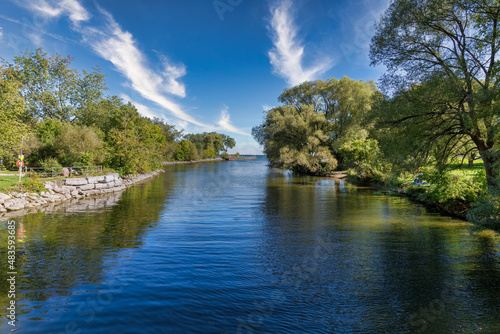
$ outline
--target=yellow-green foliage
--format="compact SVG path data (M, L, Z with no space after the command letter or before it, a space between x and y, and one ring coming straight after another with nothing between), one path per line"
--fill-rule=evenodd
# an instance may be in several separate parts
M66 124L60 134L56 138L54 145L55 152L58 156L61 163L65 166L81 166L100 165L104 160L105 156L104 143L92 129L88 127Z
M449 171L442 170L432 167L425 167L418 170L424 174L424 179L429 185L425 187L416 186L409 189L410 192L419 193L420 198L427 202L432 203L443 203L456 201L460 201L466 203L475 203L479 198L487 193L485 174L473 177L467 177L464 175L458 176L453 174Z
M192 143L191 142L187 140L183 140L178 146L176 150L176 154L175 156L177 161L188 161L191 151L190 147Z
M27 135L28 131L27 125L22 122L22 118L25 108L24 98L18 93L21 87L20 83L2 78L6 73L7 71L0 67L0 157L4 158L16 155L19 151L21 144L22 137Z
M500 195L497 191L496 193L491 193L484 196L479 200L474 209L468 212L467 219L472 222L486 227L491 228L498 230L500 229Z
M31 175L27 175L23 178L22 185L22 190L26 192L34 192L38 193L42 191L46 191L46 189L39 177L35 174Z
M99 69L80 73L71 67L72 58L55 55L49 58L40 48L34 51L28 51L14 58L13 63L1 60L0 69L0 139L0 156L9 167L14 165L21 146L21 138L25 137L23 150L28 167L39 167L97 165L102 164L122 174L142 173L161 168L164 161L172 160L179 147L177 142L184 134L158 118L151 119L141 116L135 107L130 103L126 103L116 96L104 97L106 87L104 76ZM212 132L192 136L200 140L201 149L193 145L188 145L189 152L181 160L197 160L200 153L214 157L222 150L234 147L234 139L228 136Z
M188 160L193 161L199 160L199 156L197 148L195 144L191 142L188 143L190 151L189 153Z
M313 106L304 106L299 110L292 106L282 106L268 111L264 125L253 129L254 137L264 145L264 151L273 166L293 169L300 172L315 173L327 173L331 171L336 167L337 163L330 150L328 132L330 125L326 119L324 114L315 112Z
M202 157L204 159L210 159L214 158L216 154L214 148L212 146L208 146L203 150Z
M382 176L383 165L382 154L380 151L379 146L377 141L373 139L367 139L365 140L354 140L346 143L340 148L339 152L344 159L343 166L347 168L352 168L358 177L369 179L373 179L375 178L380 179Z

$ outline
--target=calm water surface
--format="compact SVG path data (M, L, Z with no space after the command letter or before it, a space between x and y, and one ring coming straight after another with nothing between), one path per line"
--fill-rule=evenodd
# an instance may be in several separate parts
M500 247L498 240L473 233L464 222L441 216L405 199L327 179L296 175L268 168L265 160L255 160L167 167L167 172L147 183L126 190L119 198L94 200L48 212L25 215L13 219L26 230L23 242L18 242L17 269L18 273L17 302L19 307L15 330L19 333L367 333L500 333ZM8 286L4 278L0 284L2 318L0 333L10 333L12 328L5 319ZM7 228L2 221L0 251L3 278L8 270L6 262Z

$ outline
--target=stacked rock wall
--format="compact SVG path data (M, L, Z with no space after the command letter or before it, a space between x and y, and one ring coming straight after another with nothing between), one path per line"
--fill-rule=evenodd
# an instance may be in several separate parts
M50 181L44 183L46 190L40 193L13 193L9 195L0 193L0 213L25 209L48 204L66 201L72 199L80 199L85 197L122 191L127 187L157 175L164 170L158 170L153 172L134 176L130 175L122 179L117 172L108 175L102 176L75 178L70 178L59 181Z

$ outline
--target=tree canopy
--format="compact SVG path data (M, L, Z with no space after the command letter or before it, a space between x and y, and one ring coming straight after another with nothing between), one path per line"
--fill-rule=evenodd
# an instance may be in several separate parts
M320 80L309 82L305 82L297 86L284 90L278 100L285 105L267 111L264 123L260 126L254 128L252 133L256 140L262 145L272 165L294 169L306 172L324 174L333 170L339 163L349 163L345 160L343 147L354 141L366 141L368 134L366 120L373 103L380 95L373 82L358 81L345 77L339 80L335 79L324 81Z
M160 168L163 162L179 158L183 160L196 160L202 155L207 158L214 158L221 152L234 147L236 143L230 136L213 132L200 134L184 134L173 126L164 122L157 118L151 119L141 116L135 106L130 103L125 103L118 97L105 95L107 89L104 75L99 68L80 72L71 67L73 58L55 54L50 57L41 49L28 51L14 58L12 62L4 61L0 68L0 126L3 130L0 134L0 157L4 159L4 163L12 167L24 140L24 146L27 166L79 166L97 164L103 164L123 174L146 172ZM179 148L189 151L187 155L177 154ZM194 138L193 143L184 140Z
M370 53L372 64L377 65L381 64L387 66L387 72L382 81L382 86L389 100L400 105L406 103L406 107L389 118L393 124L409 124L414 127L420 124L425 128L420 137L428 143L440 140L451 143L459 139L474 144L484 161L487 182L490 188L499 188L500 155L498 148L500 136L500 106L498 102L500 95L500 82L498 54L500 46L500 6L497 0L475 0L471 1L459 0L397 0L392 3L379 22L371 44Z

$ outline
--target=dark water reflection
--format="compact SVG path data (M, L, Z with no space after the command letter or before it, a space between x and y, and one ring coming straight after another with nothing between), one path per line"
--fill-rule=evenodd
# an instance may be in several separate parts
M27 239L19 245L18 264L19 270L18 302L23 305L16 328L19 333L422 333L500 333L500 246L497 238L472 234L464 222L441 216L407 200L333 180L302 176L268 168L263 160L169 167L166 173L146 184L129 189L112 205L102 208L71 209L27 215L14 219L25 226ZM0 302L5 312L7 286L2 280ZM2 255L5 259L6 231L2 230ZM11 330L5 320L0 327L1 333ZM2 262L2 272L6 272L6 265Z

